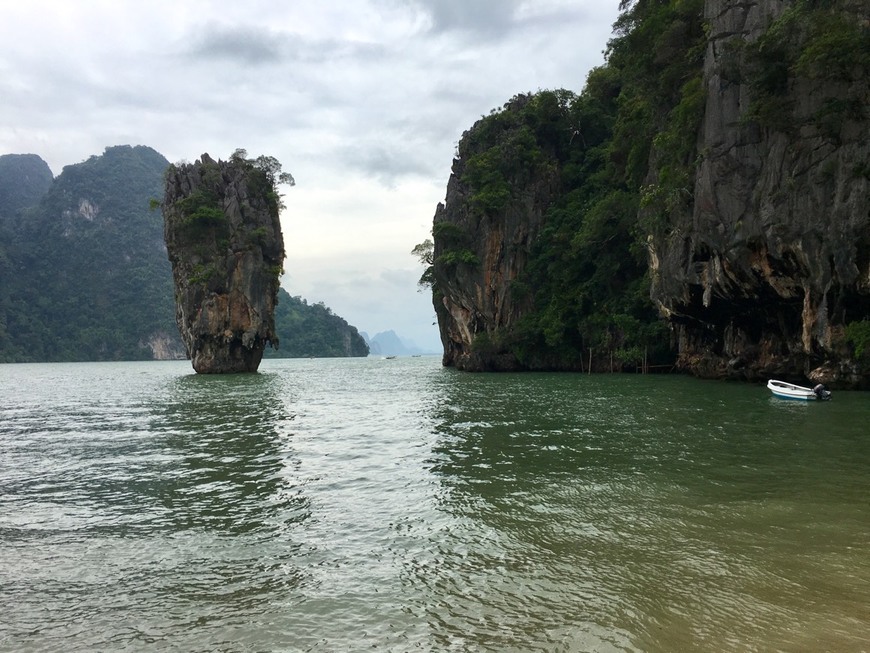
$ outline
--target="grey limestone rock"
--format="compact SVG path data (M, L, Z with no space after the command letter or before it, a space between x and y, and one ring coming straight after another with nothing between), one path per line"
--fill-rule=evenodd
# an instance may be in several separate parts
M747 46L760 37L794 3L782 0L746 1L708 0L705 8L711 31L705 63L706 109L698 142L699 162L692 214L673 216L667 235L650 239L652 296L676 330L681 367L702 376L759 379L772 376L799 377L847 386L866 385L870 376L851 359L843 337L844 325L870 313L870 179L859 171L860 163L870 161L867 116L845 110L826 123L831 107L870 106L870 84L865 73L849 77L800 75L791 70L782 100L784 113L777 127L766 126L749 115L755 97L748 79ZM854 3L855 19L870 21L867 5Z
M171 166L167 173L163 206L166 242L175 284L176 320L193 367L199 373L256 372L267 344L277 345L274 316L280 273L285 254L279 218L279 198L275 190L275 179L246 159L233 158L229 161L215 161L206 153L196 163Z

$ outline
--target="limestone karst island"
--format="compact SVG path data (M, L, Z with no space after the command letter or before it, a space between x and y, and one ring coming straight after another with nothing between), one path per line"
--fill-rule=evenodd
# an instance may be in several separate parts
M758 2L698 1L625 3L603 65L592 71L580 95L564 90L520 94L470 127L459 141L445 201L435 213L431 239L414 250L429 267L420 282L431 286L443 343L445 364L468 370L571 370L596 372L677 369L704 377L759 381L769 378L805 379L841 387L870 388L870 5L864 0Z
M280 197L276 189L280 167L274 159L264 158L253 162L237 152L229 161L215 161L205 153L195 163L170 166L166 176L163 210L166 244L172 267L175 290L176 320L189 358L198 373L256 372L267 344L277 347L274 313L285 251L279 218Z
M681 371L708 378L810 380L841 388L870 388L870 11L865 0L748 2L625 2L601 66L591 71L583 89L520 93L469 127L459 140L444 202L435 211L431 240L414 249L427 267L422 280L432 291L446 365L468 370ZM53 175L36 155L0 155L0 362L190 358L200 371L251 370L278 340L280 354L298 356L364 356L370 350L353 326L327 324L336 317L276 288L283 257L271 168L239 156L175 166L145 146L117 146ZM147 210L149 199L162 196L171 273L160 212ZM319 315L320 325L298 315Z

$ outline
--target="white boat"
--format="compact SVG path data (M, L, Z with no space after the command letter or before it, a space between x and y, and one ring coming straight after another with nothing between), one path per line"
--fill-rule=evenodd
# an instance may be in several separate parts
M813 388L809 388L777 380L769 380L766 387L776 396L781 398L801 400L829 400L832 394L820 383Z

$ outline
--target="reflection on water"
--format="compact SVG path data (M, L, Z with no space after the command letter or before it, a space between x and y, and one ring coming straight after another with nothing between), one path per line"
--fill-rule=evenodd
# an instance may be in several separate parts
M682 378L587 377L566 375L458 376L444 384L432 467L445 488L439 507L464 526L444 532L429 584L437 599L428 613L441 642L468 642L469 633L479 633L476 643L494 651L521 642L523 650L744 650L748 646L797 650L846 650L867 645L870 565L864 551L870 536L866 499L870 453L866 435L867 406L846 394L839 408L822 412L827 406L794 408L747 391L747 386L709 385Z
M280 393L281 385L276 375L252 374L247 375L213 376L191 375L172 380L165 401L156 407L150 428L174 454L174 469L163 469L157 490L157 504L165 508L165 516L172 529L205 528L230 535L264 531L280 531L308 517L308 504L299 487L292 487L288 481L288 470L299 467L287 445L287 435L294 415L288 413Z
M591 414L586 403L596 401L601 389L586 389L585 377L536 375L479 376L453 375L445 382L443 402L439 407L433 467L445 490L438 505L463 527L446 529L437 545L434 577L428 580L437 601L428 608L434 634L441 644L462 643L472 649L503 650L519 645L522 650L634 650L626 612L633 608L615 585L626 576L617 569L627 561L617 559L624 535L612 515L600 520L600 508L613 501L644 502L632 450L613 446L613 434L637 429L637 416L609 408L606 415ZM631 525L635 515L624 514L617 519Z
M190 375L171 380L162 404L155 406L150 428L173 462L162 469L152 504L161 508L160 530L169 533L181 551L188 549L161 589L181 613L193 610L203 626L212 618L214 632L243 638L254 636L250 624L267 615L274 598L298 590L306 575L297 558L301 546L292 531L311 514L303 488L292 480L299 463L288 443L294 414L288 413L281 392L281 381L274 375L252 375L212 376Z
M213 650L221 642L239 642L258 637L256 625L276 597L297 591L306 576L296 560L300 545L292 536L293 528L309 516L308 500L292 475L298 463L289 444L293 415L287 409L279 378L268 374L212 378L154 371L154 366L55 366L47 379L46 367L33 366L40 378L3 413L16 416L0 440L10 459L23 465L21 471L0 464L3 515L0 519L4 557L15 565L2 564L0 595L7 606L7 628L0 627L0 649L22 650L15 642L28 641L27 650L99 650L136 649L171 640L182 650ZM49 406L44 381L54 382L61 401Z
M854 651L870 649L870 578L868 493L870 489L870 405L861 394L839 393L832 403L809 405L773 401L765 389L673 377L553 375L473 375L442 369L436 359L264 361L259 375L192 376L187 363L0 366L0 651L177 650L181 651L406 650L505 651Z

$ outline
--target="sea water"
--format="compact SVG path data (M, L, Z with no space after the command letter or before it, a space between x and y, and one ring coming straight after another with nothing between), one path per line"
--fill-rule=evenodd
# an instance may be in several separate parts
M195 376L187 362L0 365L0 651L862 651L870 648L870 395L838 391L830 403L777 400L761 385L717 383L670 375L468 374L442 368L439 358L266 360L257 375Z

